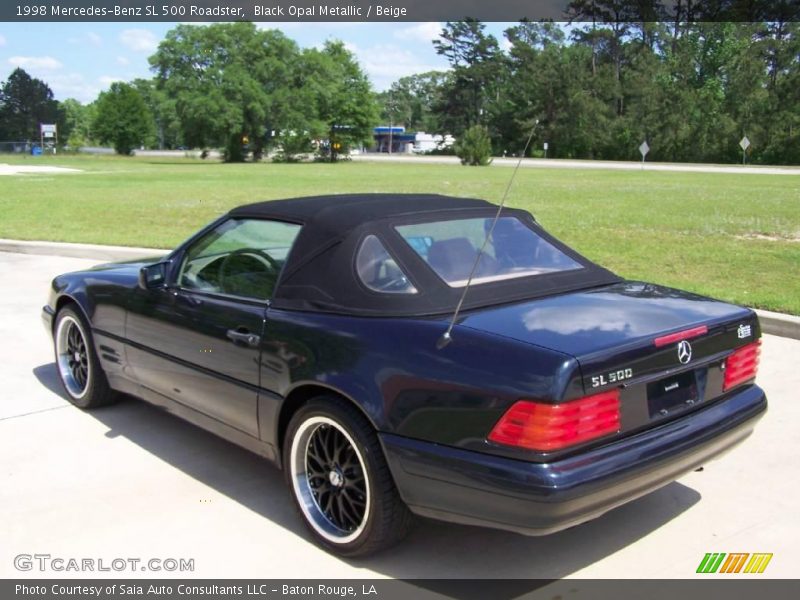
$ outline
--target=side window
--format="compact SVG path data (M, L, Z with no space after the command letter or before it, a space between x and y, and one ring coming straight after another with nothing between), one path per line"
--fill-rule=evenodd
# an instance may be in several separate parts
M187 251L181 269L178 283L182 288L264 300L271 298L279 275L301 226L284 222L254 219L231 219L222 223L193 244Z
M415 294L417 291L377 237L369 234L362 242L356 257L356 267L358 276L365 286L371 290L384 293L392 293Z

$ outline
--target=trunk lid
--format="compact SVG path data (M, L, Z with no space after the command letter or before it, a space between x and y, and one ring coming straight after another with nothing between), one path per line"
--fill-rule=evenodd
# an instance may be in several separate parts
M755 341L761 336L757 318L752 310L678 290L640 282L622 282L613 285L510 305L475 311L459 320L459 326L468 327L558 351L574 357L580 365L580 385L565 385L562 401L574 399L568 390L583 390L584 396L616 388L620 389L621 415L621 434L634 431L683 414L723 395L724 359L736 348ZM692 330L684 343L670 335Z

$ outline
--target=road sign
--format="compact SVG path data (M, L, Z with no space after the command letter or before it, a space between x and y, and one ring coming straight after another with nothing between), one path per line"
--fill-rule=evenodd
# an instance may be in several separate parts
M740 140L739 144L742 149L743 153L743 157L742 164L746 164L746 154L747 150L751 145L749 140L746 135Z
M645 158L648 153L650 149L649 145L647 143L645 139L639 147L639 150L642 156L642 170L644 167Z
M543 148L545 151L548 150L549 147L548 142L544 142L543 147Z
M739 144L743 151L746 151L749 146L751 145L749 140L746 135L740 140Z
M47 133L53 134L56 132L57 128L55 124L40 124L41 129L41 133L46 135Z

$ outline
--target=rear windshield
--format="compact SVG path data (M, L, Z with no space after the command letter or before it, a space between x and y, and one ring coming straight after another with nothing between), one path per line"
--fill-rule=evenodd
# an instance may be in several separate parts
M473 283L477 284L563 271L582 269L582 265L565 254L515 217L500 217L475 272ZM466 285L479 251L492 224L493 218L469 218L453 220L429 222L399 226L394 228L421 258L451 287L462 287Z

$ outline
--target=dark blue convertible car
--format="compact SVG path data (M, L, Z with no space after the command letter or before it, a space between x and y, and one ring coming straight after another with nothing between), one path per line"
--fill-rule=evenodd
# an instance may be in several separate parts
M754 384L759 355L760 324L751 310L662 286L625 280L591 262L547 233L528 213L479 200L427 195L359 195L304 198L266 202L235 208L165 256L147 261L111 264L55 277L43 318L53 335L58 373L71 402L85 409L107 404L123 393L138 396L269 459L284 470L290 491L314 539L343 556L364 555L390 545L405 535L412 514L539 535L577 525L672 481L744 440L767 408L764 392ZM463 299L461 310L450 329L455 307Z

